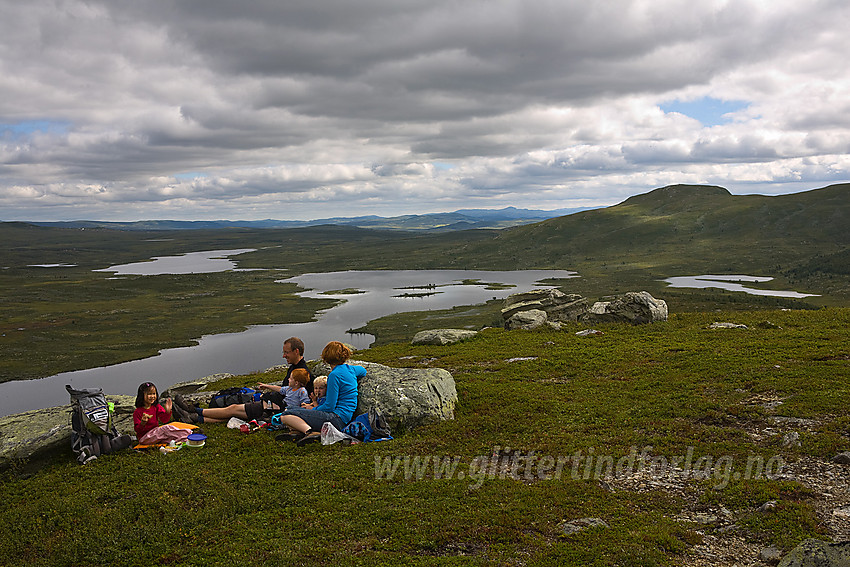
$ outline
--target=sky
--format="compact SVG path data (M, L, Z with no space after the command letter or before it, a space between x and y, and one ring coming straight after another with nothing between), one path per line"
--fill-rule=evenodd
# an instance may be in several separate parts
M245 3L228 0L0 0L0 220L204 220L307 219L374 214L384 216L512 206L537 209L609 206L655 188L678 183L722 185L735 194L787 194L850 181L850 4L845 0L469 0L253 0Z

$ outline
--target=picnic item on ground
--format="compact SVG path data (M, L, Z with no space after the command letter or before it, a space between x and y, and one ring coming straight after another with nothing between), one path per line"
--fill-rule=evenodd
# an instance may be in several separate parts
M186 447L203 447L207 438L205 434L199 433L190 434L187 438L186 443Z

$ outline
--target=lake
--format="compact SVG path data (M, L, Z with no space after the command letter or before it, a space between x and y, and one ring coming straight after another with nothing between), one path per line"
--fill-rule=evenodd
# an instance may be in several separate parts
M102 387L107 394L135 395L138 385L145 381L152 381L162 390L175 383L223 372L246 374L284 363L281 354L282 340L296 335L305 341L307 359L318 359L326 342L338 339L359 348L367 348L374 340L373 335L348 333L349 329L358 328L373 319L399 312L448 309L456 306L480 304L491 299L502 299L511 294L548 286L537 283L548 278L563 279L577 276L575 272L563 270L487 271L465 270L402 270L398 271L357 271L305 274L278 281L293 282L304 288L303 297L343 298L343 303L319 313L317 321L307 323L253 326L244 332L202 336L197 346L162 350L157 356L110 366L65 373L36 380L16 381L0 384L0 415L65 404L69 401L64 385L69 384L77 388ZM128 274L144 270L148 276L166 272L157 270L184 270L190 267L198 274L211 267L203 262L224 260L230 264L219 263L217 271L232 269L234 264L223 256L249 251L243 249L234 251L216 251L176 257L166 257L155 267L156 262L143 262L112 267L101 271ZM188 257L191 267L171 259ZM505 288L488 286L489 282L509 286ZM183 271L166 273L193 273ZM478 280L471 286L469 280Z
M687 288L717 288L725 290L743 292L754 295L793 298L816 297L816 294L809 294L792 291L766 290L745 286L744 283L758 283L771 281L775 278L764 276L734 275L701 275L699 276L687 276L673 277L662 280L672 287Z
M107 267L103 269L92 270L96 272L111 272L118 276L123 275L151 275L174 274L210 273L230 270L236 268L236 263L227 257L253 251L257 249L232 249L195 252L174 256L155 257L151 260Z

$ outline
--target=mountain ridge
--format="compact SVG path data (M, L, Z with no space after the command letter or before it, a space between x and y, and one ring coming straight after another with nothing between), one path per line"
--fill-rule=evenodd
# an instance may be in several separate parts
M335 217L307 220L288 220L266 219L250 221L244 220L220 220L187 221L160 219L133 221L97 221L87 220L65 221L22 221L32 225L68 228L106 228L120 230L205 230L227 228L298 228L331 224L376 229L420 231L446 231L502 228L535 222L590 209L586 207L550 210L522 209L510 206L500 209L464 209L452 212L399 215L392 217L369 215L353 217Z
M793 194L774 196L752 195L733 195L723 188L708 186L669 186L631 197L616 205L496 231L492 240L475 242L458 249L456 261L460 266L474 260L481 266L496 265L497 260L487 261L488 251L499 250L500 262L509 260L523 266L548 267L571 267L587 262L619 263L625 266L651 267L675 275L687 266L701 265L706 269L722 271L764 269L802 263L817 254L828 259L827 266L846 257L839 253L850 246L850 184L844 183Z

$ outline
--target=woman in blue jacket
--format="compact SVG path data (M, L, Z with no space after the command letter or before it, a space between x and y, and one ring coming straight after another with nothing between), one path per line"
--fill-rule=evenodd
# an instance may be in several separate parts
M366 369L358 365L350 365L346 363L351 355L349 348L337 341L330 341L322 351L322 359L332 367L332 371L328 374L326 398L323 403L312 409L305 408L288 410L281 417L281 422L297 432L290 435L286 434L277 436L279 440L287 439L296 440L299 446L309 443L320 441L322 424L329 421L336 429L341 430L353 419L358 399L358 379L366 375Z

